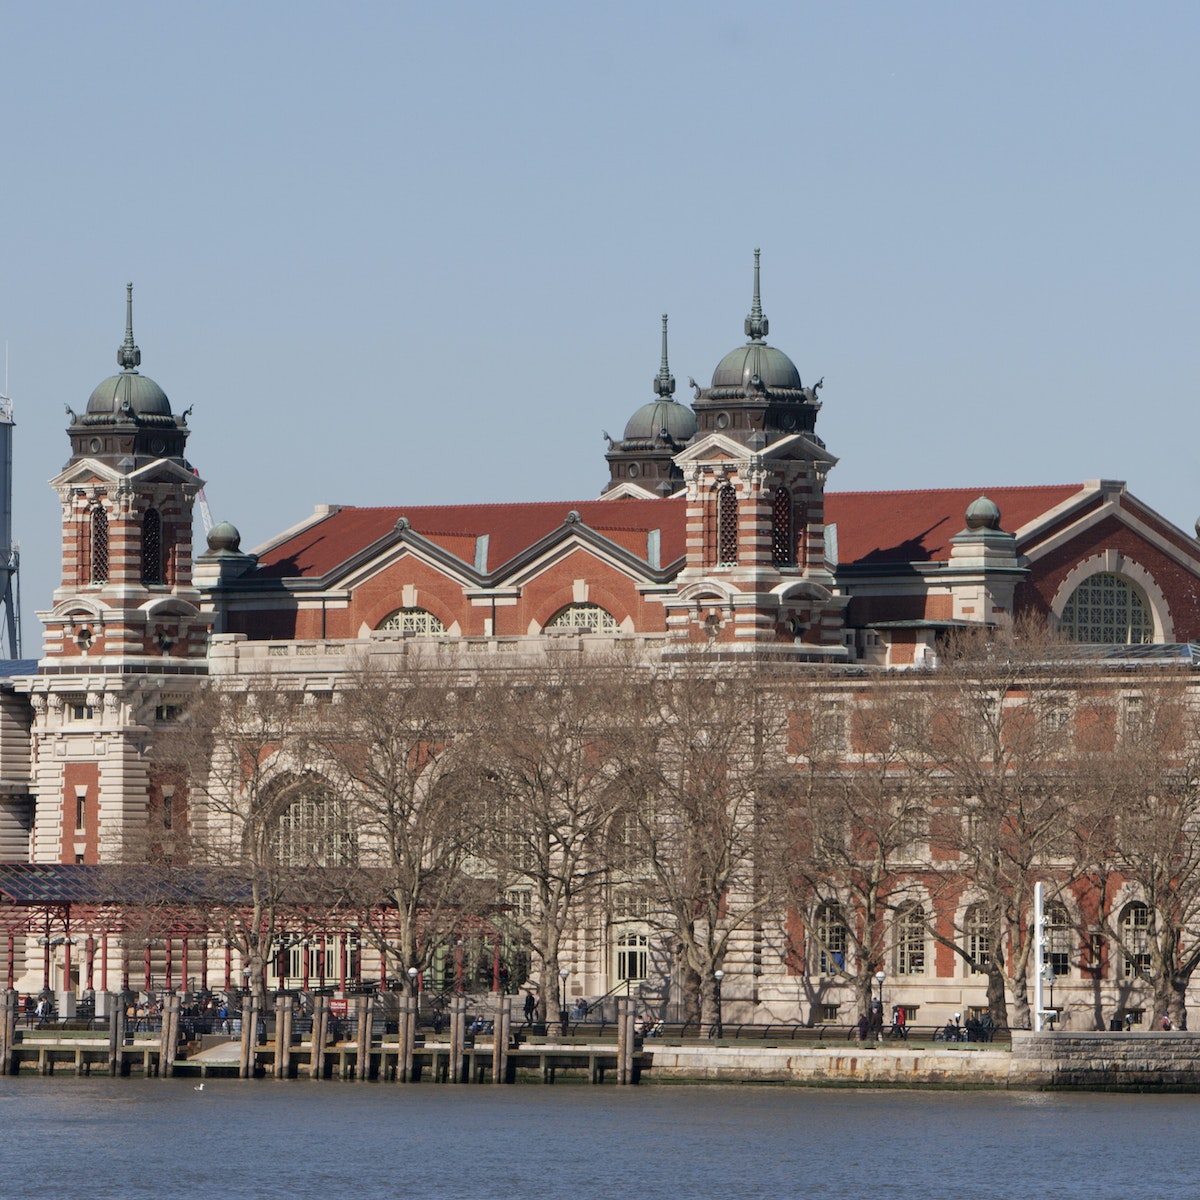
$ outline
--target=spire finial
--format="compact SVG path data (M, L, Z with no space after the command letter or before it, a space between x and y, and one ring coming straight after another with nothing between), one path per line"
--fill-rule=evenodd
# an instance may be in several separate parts
M127 285L127 312L125 341L118 351L118 365L124 370L132 371L140 365L141 361L140 349L134 343L132 320L132 293L133 285L130 281Z
M752 308L751 313L745 320L745 333L752 340L757 341L766 337L769 329L769 322L763 314L760 296L760 249L756 248L754 252L754 284Z
M669 370L667 332L668 316L665 312L662 316L662 355L660 371L653 384L654 390L657 395L666 399L672 398L675 387L675 381Z

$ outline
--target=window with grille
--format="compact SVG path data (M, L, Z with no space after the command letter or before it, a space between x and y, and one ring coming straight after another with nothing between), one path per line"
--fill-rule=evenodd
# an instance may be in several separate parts
M433 614L421 608L412 607L398 609L386 617L376 628L380 630L399 632L421 637L431 637L443 635L445 631L444 624Z
M274 856L281 865L291 866L348 867L357 862L357 841L349 819L348 806L320 780L300 784L284 793L286 801L279 815L273 840Z
M92 583L104 583L108 581L109 571L109 539L108 520L104 509L98 506L92 509L90 546L91 552L90 574Z
M982 907L976 906L968 911L966 926L966 948L970 972L974 974L985 973L991 958L992 927L990 919Z
M162 530L161 517L156 509L150 508L144 515L142 525L142 574L143 582L156 584L163 582Z
M817 974L829 976L838 974L845 969L846 963L847 929L841 910L835 905L827 904L821 906L816 915L815 928L817 944Z
M636 982L646 979L648 962L648 937L642 933L626 933L619 936L615 944L616 978L618 982Z
M1126 644L1148 643L1153 640L1153 622L1149 606L1141 590L1124 578L1113 573L1101 572L1088 577L1076 588L1064 607L1060 623L1062 628L1073 641L1084 643Z
M1045 906L1044 925L1047 944L1045 958L1052 968L1056 976L1065 976L1070 972L1071 930L1067 910L1063 905L1055 903Z
M1149 971L1151 963L1149 951L1149 924L1150 910L1144 903L1135 902L1126 906L1121 916L1120 927L1122 944L1124 951L1123 975L1127 978L1136 977Z
M896 973L901 976L923 975L925 971L925 921L923 908L918 905L912 905L902 910L897 916L895 924L895 947Z
M557 611L545 624L544 630L558 630L571 629L604 634L617 634L621 627L613 615L598 605L589 603L573 603Z
M736 565L738 560L738 502L734 486L728 482L720 486L717 491L716 544L716 562L718 566L729 566Z
M773 561L775 565L795 565L795 542L793 532L793 510L791 494L787 488L779 487L774 493L772 515Z

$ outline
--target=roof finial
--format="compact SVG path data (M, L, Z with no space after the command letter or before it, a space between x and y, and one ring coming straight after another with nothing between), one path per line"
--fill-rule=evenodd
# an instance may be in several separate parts
M675 388L675 379L670 373L668 362L667 328L668 316L665 312L662 316L662 357L660 371L653 384L654 390L657 395L666 399L672 399Z
M755 263L754 270L754 283L753 300L751 314L745 319L745 333L752 340L756 341L765 338L769 329L769 324L767 319L763 314L760 296L760 249L756 248L754 252Z
M132 293L133 285L131 281L127 285L127 315L125 341L118 351L118 365L124 370L131 371L137 368L141 362L141 352L134 342L132 322Z

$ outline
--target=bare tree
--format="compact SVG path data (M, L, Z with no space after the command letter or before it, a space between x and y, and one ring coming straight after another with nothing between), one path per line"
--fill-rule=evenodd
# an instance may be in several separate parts
M1086 672L1070 655L1065 642L1033 618L999 630L970 629L953 632L942 647L941 666L928 683L920 721L909 725L916 733L911 755L927 760L941 796L940 819L936 822L935 859L939 861L941 922L933 927L934 936L987 978L987 1005L998 1026L1011 1022L1018 1027L1030 1027L1029 986L1034 950L1031 925L1033 887L1040 878L1062 890L1080 876L1085 858L1078 804L1081 762L1076 732L1087 705Z
M658 670L640 693L638 717L626 725L627 747L621 782L643 838L643 858L652 891L654 919L678 947L684 980L686 1006L711 1033L719 1023L717 970L722 970L731 941L777 910L780 874L775 865L783 840L782 814L791 772L786 761L786 704L774 678L753 665L730 664L699 655Z
M363 935L379 951L384 979L394 961L405 987L412 987L413 973L428 971L437 957L492 906L494 883L467 871L478 827L473 778L461 748L472 727L470 690L456 688L446 673L415 663L406 656L397 662L360 659L336 693L336 703L309 706L305 727L313 761L322 767L347 799L353 840L337 864L354 882L351 889L361 910Z
M528 929L543 1018L555 1023L568 1003L562 971L565 942L597 908L607 869L605 842L624 797L615 783L620 770L631 688L623 661L582 662L565 657L542 670L512 673L480 686L476 713L487 724L475 741L485 830L478 843L479 856L492 866L501 898L528 911Z
M193 697L183 718L163 742L161 753L170 770L186 783L186 815L177 812L175 820L186 819L186 855L191 863L208 869L212 928L223 933L240 952L247 986L265 1000L265 970L281 914L295 900L295 864L280 853L279 822L296 787L306 785L302 761L296 754L301 702L297 694L266 679L234 689L215 682Z
M1179 670L1156 670L1123 680L1109 692L1108 736L1094 739L1091 778L1097 827L1108 836L1098 846L1092 884L1096 893L1091 902L1101 917L1108 940L1118 953L1110 956L1109 966L1126 985L1138 982L1151 988L1156 1017L1168 1016L1176 1028L1187 1028L1186 991L1200 961L1200 723L1189 679Z
M910 677L882 679L835 688L807 686L794 693L790 750L797 770L797 785L788 814L790 836L782 868L793 918L804 934L791 947L794 962L805 978L849 984L854 990L859 1013L870 1011L876 971L887 969L898 912L919 910L920 886L928 876L929 796L926 764L909 750L923 701L922 686ZM924 969L923 957L903 964L903 970Z

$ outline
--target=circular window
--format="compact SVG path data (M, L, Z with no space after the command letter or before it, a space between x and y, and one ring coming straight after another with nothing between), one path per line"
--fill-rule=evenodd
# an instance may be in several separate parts
M639 476L640 470L637 463L630 463L628 469L628 474L630 478L635 478Z
M722 412L717 414L715 421L716 425L719 429L726 429L729 425L729 414Z
M92 453L99 453L102 447L101 439L97 438L92 438L89 444L89 448Z

